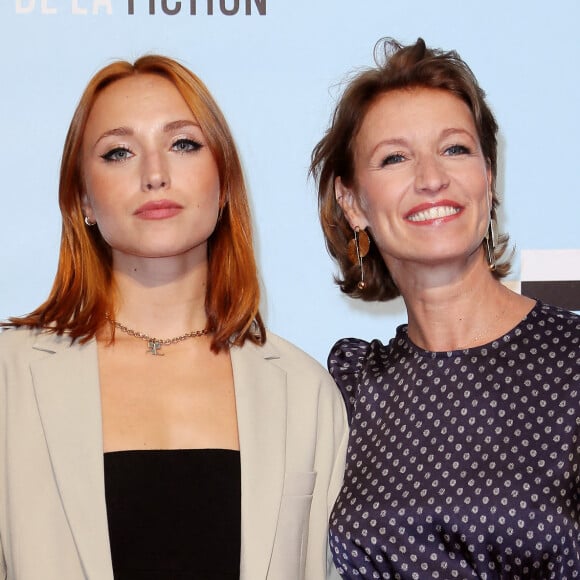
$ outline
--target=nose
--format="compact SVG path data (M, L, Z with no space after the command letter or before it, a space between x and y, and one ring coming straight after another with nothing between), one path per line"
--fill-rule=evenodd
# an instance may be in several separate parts
M444 162L435 155L424 155L418 160L415 178L415 187L418 192L427 193L437 193L446 188L449 184L449 178L444 166Z
M166 161L164 160L163 155L157 152L152 152L144 156L142 164L142 190L145 192L150 192L155 190L168 188L170 184L169 172Z

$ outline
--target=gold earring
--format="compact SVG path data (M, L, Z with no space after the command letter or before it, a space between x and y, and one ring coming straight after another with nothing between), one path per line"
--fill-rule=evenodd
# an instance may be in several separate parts
M493 223L493 218L490 217L489 225L484 240L487 260L489 265L489 269L492 271L496 271L495 246L495 235Z
M348 256L352 263L359 265L360 273L361 278L357 285L358 289L362 290L367 286L364 277L364 273L363 258L368 254L370 247L370 238L364 229L362 230L356 225L353 231L354 237L348 243L347 248Z

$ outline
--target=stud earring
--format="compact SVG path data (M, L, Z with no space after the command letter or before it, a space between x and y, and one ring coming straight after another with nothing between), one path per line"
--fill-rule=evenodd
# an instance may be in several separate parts
M364 277L364 271L363 258L368 254L370 247L370 238L364 229L362 230L356 225L353 231L354 237L348 242L347 249L349 259L354 264L358 264L360 271L360 280L357 285L358 289L362 290L367 286Z

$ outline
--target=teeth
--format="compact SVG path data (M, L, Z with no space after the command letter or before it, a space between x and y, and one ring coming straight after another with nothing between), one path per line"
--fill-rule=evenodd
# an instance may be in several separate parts
M409 221L417 222L430 220L447 217L455 214L459 212L459 208L448 206L437 206L426 210L415 213L408 217Z

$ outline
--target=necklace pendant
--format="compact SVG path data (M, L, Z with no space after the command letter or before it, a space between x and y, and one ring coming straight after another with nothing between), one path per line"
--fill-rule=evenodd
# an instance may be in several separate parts
M164 353L159 352L162 347L162 343L160 341L154 340L149 340L148 343L148 348L147 353L151 354L155 356L164 356Z

